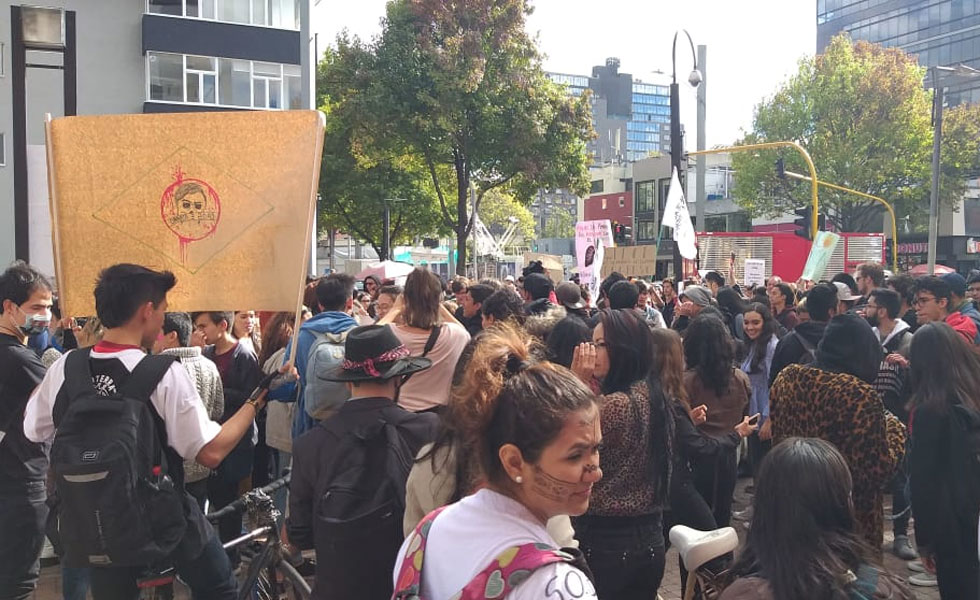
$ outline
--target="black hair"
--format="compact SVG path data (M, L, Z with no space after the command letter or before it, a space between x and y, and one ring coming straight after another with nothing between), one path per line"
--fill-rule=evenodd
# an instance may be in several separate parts
M502 322L510 320L514 320L519 324L523 324L525 317L523 300L512 290L505 288L492 293L481 305L481 313L485 316L492 316L495 322Z
M226 322L228 333L231 334L234 324L234 311L202 311L191 313L192 322L196 323L196 322L200 316L205 315L214 325L220 325L222 321Z
M744 313L747 307L747 304L740 294L732 288L725 286L720 289L717 293L716 300L723 312L727 313L726 318L732 319L737 315Z
M379 291L379 295L383 295L382 294L391 296L395 298L403 292L401 286L395 285L386 285L381 287Z
M646 322L640 318L635 309L629 308L620 310L604 309L599 313L599 321L603 327L603 336L609 358L609 370L602 382L602 393L627 392L634 383L645 379L650 372L655 350L653 340Z
M874 298L878 306L885 308L889 318L894 319L898 318L901 308L901 298L897 292L893 290L885 288L876 288L868 295L872 298Z
M857 532L852 499L852 479L847 462L833 444L816 438L789 438L773 447L763 460L759 471L753 503L753 521L746 537L744 546L731 570L732 577L747 577L763 573L775 599L799 598L845 599L851 597L852 582L842 576L849 571L856 574L860 566L879 564L874 552Z
M838 302L837 288L832 284L822 283L815 286L807 293L806 300L806 307L812 321L823 322L829 321L831 316L831 312L836 309Z
M495 292L494 288L488 285L482 284L475 284L467 287L466 293L469 295L473 302L480 304Z
M21 261L15 261L0 277L0 315L3 311L2 300L9 300L17 305L23 304L39 289L51 290L51 285L47 278L28 263Z
M620 281L624 281L627 279L622 274L616 271L613 271L604 279L600 285L600 297L608 297L609 292L613 285Z
M696 316L689 324L684 335L684 351L687 370L694 370L705 387L713 390L720 396L725 394L731 386L735 356L735 345L728 328L718 316L711 314L705 314Z
M785 298L785 305L787 308L795 306L797 298L795 293L790 285L784 282L780 282L772 287L780 290L780 292Z
M943 299L947 300L946 311L952 311L952 292L949 284L940 277L932 276L924 276L916 279L913 289L913 294L917 294L921 291L925 291L933 294L937 301Z
M345 273L331 273L319 281L316 287L316 297L322 311L343 311L349 298L352 298L355 287L355 280L353 276Z
M97 315L105 328L110 329L123 326L135 316L140 307L149 302L156 308L165 300L167 294L176 284L176 278L171 271L154 271L140 265L121 263L107 268L101 271L98 277L94 292Z
M162 330L164 334L168 334L172 332L176 332L179 346L184 347L189 347L191 336L193 329L193 324L189 314L182 312L167 312L165 316Z
M913 289L916 281L908 274L895 274L888 278L886 284L890 288L895 290L906 303L911 304L914 298L914 294Z
M834 283L839 282L846 284L850 289L853 295L858 295L858 290L857 285L855 279L850 274L841 272L837 274L832 278L830 283Z
M973 351L973 346L945 322L931 322L921 326L912 338L909 357L912 406L926 405L942 414L947 414L951 402L958 402L980 412L980 355Z
M750 373L761 373L765 363L768 346L776 332L777 326L777 322L773 316L769 307L765 304L754 302L747 306L744 313L755 312L761 316L763 321L762 329L758 338L748 343L748 351L752 358L750 365Z
M971 273L967 279L967 285L980 282L980 273L976 272L971 272Z
M547 341L548 358L554 363L570 368L576 347L583 342L591 342L592 336L591 330L582 318L575 316L567 316L556 324L548 336Z
M720 287L725 286L726 282L726 278L722 275L716 271L709 271L704 278L705 283L715 283Z
M613 284L609 289L607 293L610 309L628 309L635 308L637 304L639 296L639 288L631 282L625 280L621 280Z

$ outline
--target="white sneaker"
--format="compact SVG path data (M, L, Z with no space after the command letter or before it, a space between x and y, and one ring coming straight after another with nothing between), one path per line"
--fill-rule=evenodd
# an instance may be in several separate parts
M925 573L926 571L924 566L920 560L914 560L906 563L908 570L917 573Z
M919 573L909 577L909 584L920 587L936 587L938 584L936 576L928 573Z

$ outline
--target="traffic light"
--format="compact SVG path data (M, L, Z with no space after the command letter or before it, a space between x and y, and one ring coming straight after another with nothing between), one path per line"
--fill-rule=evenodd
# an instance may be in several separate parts
M778 179L786 179L785 164L783 158L780 158L775 161L775 166Z
M794 209L794 213L797 217L794 221L794 225L798 228L793 232L796 235L812 241L811 230L811 224L812 208L808 206ZM818 213L817 231L825 230L825 215Z
M614 243L625 245L632 241L632 228L628 226L617 223L613 225Z

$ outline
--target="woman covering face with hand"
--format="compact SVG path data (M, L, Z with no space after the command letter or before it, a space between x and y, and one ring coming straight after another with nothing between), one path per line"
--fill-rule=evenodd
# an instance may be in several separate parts
M595 395L568 370L548 362L533 361L526 339L515 329L504 324L483 334L478 342L462 382L454 389L454 395L471 399L454 404L453 423L462 442L474 450L482 486L477 492L423 519L403 545L393 574L397 598L421 597L430 600L448 600L452 598L483 598L484 590L495 590L495 597L512 600L539 599L550 595L590 599L597 597L583 560L568 551L560 551L545 527L548 520L559 515L580 515L588 509L594 485L603 478L599 463L599 445L602 439L600 419Z

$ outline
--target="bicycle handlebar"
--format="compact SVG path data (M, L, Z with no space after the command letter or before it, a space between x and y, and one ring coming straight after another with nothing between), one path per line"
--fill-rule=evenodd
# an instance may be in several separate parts
M245 502L247 497L256 495L259 492L270 495L285 486L289 484L291 475L288 472L286 475L264 487L251 490L241 497L222 508L216 511L207 514L206 517L209 521L214 522L223 517L241 512L245 509Z

